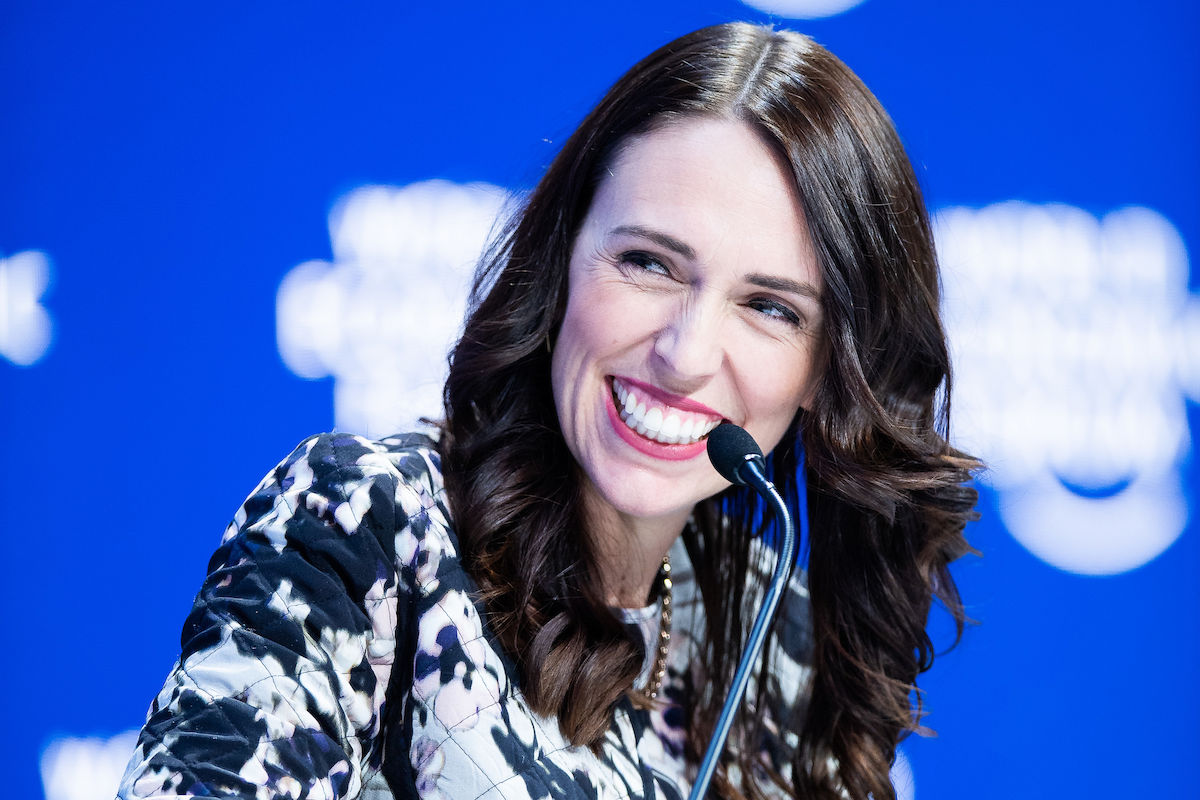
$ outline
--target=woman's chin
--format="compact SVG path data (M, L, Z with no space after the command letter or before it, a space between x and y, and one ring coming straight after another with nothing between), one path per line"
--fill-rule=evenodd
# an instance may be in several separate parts
M594 479L589 482L595 493L593 500L598 501L624 519L648 523L659 521L665 524L683 524L697 503L721 491L722 485L713 485L710 491L704 487L704 476L679 476L647 475L645 470L627 470L624 476L611 475L598 481Z

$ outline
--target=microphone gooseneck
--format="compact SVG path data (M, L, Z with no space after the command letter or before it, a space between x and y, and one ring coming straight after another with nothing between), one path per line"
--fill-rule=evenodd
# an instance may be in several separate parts
M795 560L796 542L795 528L788 508L765 473L765 462L761 449L750 434L732 423L722 423L711 432L708 439L707 451L712 464L722 476L738 485L748 485L765 498L774 509L782 530L777 562L761 608L753 625L726 700L689 796L689 800L700 800L704 797L720 757L734 717L746 690L752 666L761 653L769 625L778 605ZM802 453L798 464L799 478L803 482L803 457ZM807 516L802 506L802 525L806 522Z

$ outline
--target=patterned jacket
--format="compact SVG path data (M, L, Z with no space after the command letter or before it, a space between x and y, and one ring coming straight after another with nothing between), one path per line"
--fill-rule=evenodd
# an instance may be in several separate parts
M648 712L621 701L599 755L565 741L556 722L531 712L515 679L516 670L493 639L463 566L444 497L438 453L428 436L409 434L376 441L345 434L326 434L306 440L262 481L231 521L182 632L182 653L151 709L118 794L120 798L198 797L279 798L447 798L635 800L686 797L690 782L682 751L681 708L699 674L694 631L700 609L684 547L674 548L675 620L662 707ZM789 620L776 644L777 677L792 690L807 682L809 631L807 597L801 582L795 581L783 609ZM624 612L650 642L657 640L658 607Z

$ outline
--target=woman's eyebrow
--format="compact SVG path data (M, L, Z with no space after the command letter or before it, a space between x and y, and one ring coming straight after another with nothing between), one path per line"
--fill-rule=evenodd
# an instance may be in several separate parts
M609 235L629 235L647 239L690 260L695 260L695 250L687 244L665 233L639 225L620 225L609 231Z
M815 300L819 300L821 295L818 289L810 284L778 276L756 273L751 273L744 278L747 282L763 288L810 297Z
M608 231L610 236L624 235L645 238L690 260L694 260L696 256L693 248L681 240L660 231L640 225L620 225ZM805 296L817 300L821 299L819 290L810 284L783 277L759 273L751 273L744 278L747 282L762 288Z

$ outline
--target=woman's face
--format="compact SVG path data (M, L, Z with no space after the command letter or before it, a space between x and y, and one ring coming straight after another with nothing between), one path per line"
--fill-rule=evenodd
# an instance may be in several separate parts
M728 486L706 459L704 436L723 419L745 427L767 452L776 445L815 386L814 364L821 338L820 294L822 282L795 188L781 161L750 126L731 120L692 117L625 142L603 178L572 249L569 271L569 299L552 357L552 383L558 416L568 446L586 475L585 492L627 518L682 521L696 503Z

